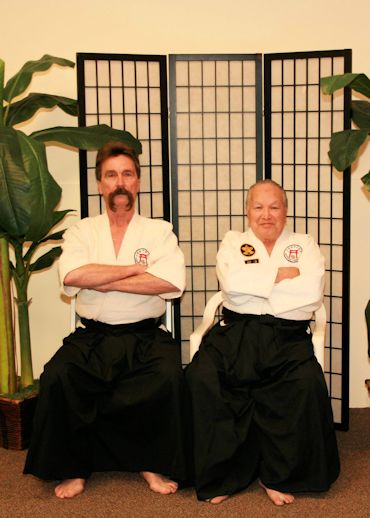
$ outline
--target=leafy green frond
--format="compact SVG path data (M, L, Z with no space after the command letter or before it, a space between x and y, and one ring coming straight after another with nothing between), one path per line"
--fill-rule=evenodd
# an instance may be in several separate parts
M353 163L357 156L359 149L368 137L368 130L344 130L344 131L333 133L330 144L329 156L333 164L338 171L343 171Z
M34 140L19 132L19 140L22 152L24 166L30 180L30 198L29 203L30 219L28 228L25 236L25 240L38 241L44 237L49 231L53 222L53 211L60 199L61 195L61 189L48 170L45 146L41 143Z
M57 211L55 210L53 211L51 221L52 219L52 225L49 230L55 226L57 224L68 214L76 211L73 209L64 209L66 210Z
M17 133L14 129L5 127L0 127L0 215L1 227L4 231L13 236L21 236L25 234L29 226L30 216L30 193L31 189L30 180L23 163L22 158L22 153Z
M25 254L23 259L25 263L30 261L32 256L40 245L49 241L59 241L63 239L63 236L66 229L61 230L51 234L49 234L44 238L37 242L32 242L29 248Z
M38 271L47 268L51 266L57 258L61 255L62 251L61 247L59 246L52 249L43 255L38 258L34 263L30 265L29 271L32 272Z
M369 192L370 190L370 170L368 173L361 178L362 183L363 182Z
M55 64L61 66L73 67L76 65L71 61L65 59L49 55L46 54L38 60L26 62L18 72L10 79L8 81L4 89L4 99L9 103L16 97L25 91L32 79L34 73L45 71Z
M370 102L366 101L352 101L352 107L351 105L352 110L351 117L353 121L358 127L362 129L367 129L370 133Z
M58 127L50 128L32 133L30 136L35 139L44 143L57 142L70 146L85 150L96 150L109 141L116 141L123 142L130 146L137 154L141 154L142 148L140 141L135 138L131 133L121 130L120 131L103 124L86 127Z
M4 83L5 69L5 65L4 61L0 58L0 126L4 126L4 105L3 101Z
M337 75L321 78L320 83L321 89L324 94L331 94L340 89L347 87L349 87L358 92L370 98L370 80L365 74L361 73L347 73L345 74Z
M27 97L16 102L11 105L7 113L7 117L5 122L7 126L14 126L20 123L27 121L32 118L37 111L41 109L51 109L57 107L61 109L66 113L73 116L78 116L78 105L76 100L62 96L39 93L30 93Z
M365 315L367 327L368 335L368 356L370 359L370 300L369 300L366 307L365 311Z
M48 235L38 243L44 243L50 241L58 241L64 238L63 237L63 236L66 229L62 229L62 230L56 232Z

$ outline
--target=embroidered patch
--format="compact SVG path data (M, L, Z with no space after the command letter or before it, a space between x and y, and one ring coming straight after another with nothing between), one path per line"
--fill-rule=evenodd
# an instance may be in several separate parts
M292 244L285 248L284 253L284 257L290 262L294 263L298 262L299 259L303 251L301 246L296 244Z
M137 249L134 255L134 259L136 264L141 264L145 266L148 266L148 257L150 254L148 250L144 248Z
M242 244L240 248L241 253L245 256L251 256L255 254L255 249L252 245L246 244Z

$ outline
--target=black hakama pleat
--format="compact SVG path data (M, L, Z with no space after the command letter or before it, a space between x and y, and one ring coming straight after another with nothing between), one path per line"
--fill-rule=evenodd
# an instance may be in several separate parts
M224 310L228 324L215 326L204 339L198 352L186 370L186 378L190 394L193 425L194 459L194 476L198 498L202 500L223 495L230 495L245 488L258 477L267 487L283 492L326 491L339 474L339 461L331 407L322 370L314 355L308 323L277 319L271 316L240 315Z
M183 400L184 382L179 345L174 341L169 333L159 329L153 319L133 324L112 326L89 320L82 320L86 327L78 329L64 340L63 345L46 365L40 380L40 392L31 443L23 473L31 473L42 479L53 480L72 478L88 478L93 471L150 471L163 474L179 481L186 479L184 444Z

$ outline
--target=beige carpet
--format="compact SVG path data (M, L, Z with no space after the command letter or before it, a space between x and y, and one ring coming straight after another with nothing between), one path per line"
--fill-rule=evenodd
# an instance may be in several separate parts
M341 458L342 468L340 477L327 494L298 494L293 504L279 508L275 507L256 483L245 491L231 498L219 506L197 501L194 491L190 488L180 491L174 495L164 496L152 493L141 478L136 474L112 472L114 473L93 474L83 494L71 500L58 500L53 493L54 483L41 482L33 477L21 475L26 452L0 449L0 518L57 518L61 517L76 518L175 518L179 517L278 518L370 518L370 409L351 409L350 414L350 432L337 432Z

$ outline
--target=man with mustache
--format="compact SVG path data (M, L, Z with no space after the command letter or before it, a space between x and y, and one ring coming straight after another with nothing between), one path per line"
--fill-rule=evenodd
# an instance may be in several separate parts
M185 287L185 273L184 258L169 222L141 217L134 209L140 185L140 164L134 151L119 142L110 142L97 151L96 178L99 191L105 202L106 212L98 216L83 219L65 232L63 250L59 263L62 291L68 296L77 296L76 307L82 326L64 340L63 345L46 365L40 381L40 394L32 440L24 471L45 479L61 480L54 490L58 498L71 498L81 493L91 473L97 471L139 471L153 491L163 494L175 493L179 482L186 479L183 439L182 402L184 385L179 344L175 343L170 334L160 327L160 319L165 311L165 300L180 297Z

